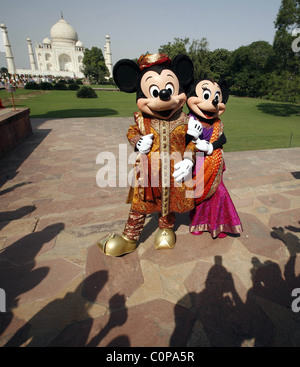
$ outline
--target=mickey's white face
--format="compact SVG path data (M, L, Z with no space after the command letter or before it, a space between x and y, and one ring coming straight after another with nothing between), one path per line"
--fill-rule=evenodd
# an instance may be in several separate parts
M224 113L226 108L223 102L223 98L221 89L218 84L213 82L209 80L203 80L197 84L196 89L195 87L196 96L190 97L187 102L190 110L199 116L208 119L216 119Z
M180 88L178 79L174 72L168 69L164 69L160 74L154 71L150 70L144 74L141 80L141 89L146 98L142 98L138 99L137 104L138 108L144 113L161 119L169 119L179 110L183 107L186 102L186 97L185 93L178 94Z

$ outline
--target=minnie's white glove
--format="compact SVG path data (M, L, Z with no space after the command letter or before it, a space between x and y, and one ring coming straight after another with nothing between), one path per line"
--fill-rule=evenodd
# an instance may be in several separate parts
M203 128L201 122L200 122L192 117L191 117L188 124L188 129L187 133L195 138L195 141L201 136L203 132Z
M149 134L149 135L144 136L137 142L136 147L140 153L144 154L148 154L150 151L152 147L153 143L153 139L154 135L153 134Z
M208 155L212 155L212 154L214 150L213 145L207 141L198 139L196 142L196 148L200 151L204 152Z
M176 182L182 182L188 175L192 173L193 163L193 162L188 159L184 159L184 160L176 164L174 167L176 171L173 173L173 177L174 177Z

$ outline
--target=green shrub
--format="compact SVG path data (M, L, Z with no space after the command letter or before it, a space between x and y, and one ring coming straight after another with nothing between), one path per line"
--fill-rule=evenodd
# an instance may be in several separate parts
M39 85L35 82L28 82L27 84L26 82L25 89L32 90L37 90L39 89Z
M52 90L54 89L52 84L48 82L43 82L39 84L39 88L42 90Z
M68 89L71 90L76 91L80 89L80 86L77 84L73 83L68 85Z
M54 89L57 90L68 90L68 89L67 85L63 82L59 81L58 83L54 84Z
M79 85L83 85L83 83L81 79L78 79L74 82Z
M78 98L98 98L97 94L96 93L91 87L84 86L79 89L81 90L78 90L77 95Z
M68 82L64 79L60 79L56 82L59 83L68 84Z

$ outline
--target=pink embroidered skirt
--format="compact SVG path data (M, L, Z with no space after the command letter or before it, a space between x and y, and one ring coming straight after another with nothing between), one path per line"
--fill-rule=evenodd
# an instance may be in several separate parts
M207 231L211 233L212 237L215 238L221 233L238 234L242 233L243 231L242 225L235 207L222 179L222 180L215 194L209 199L196 206L196 207L190 214L191 221L190 228L190 232L203 232Z

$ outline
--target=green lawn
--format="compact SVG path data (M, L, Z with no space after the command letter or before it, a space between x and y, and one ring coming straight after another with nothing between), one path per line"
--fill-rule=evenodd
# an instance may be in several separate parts
M285 148L290 147L300 147L300 105L272 102L258 99L231 97L228 103L226 112L222 117L228 142L225 147L225 151L232 151ZM133 112L137 111L135 95L117 92L97 91L98 99L77 99L75 91L57 91L43 92L23 90L19 90L15 93L16 107L29 107L31 111L31 118L57 118L102 117L108 116L115 117L133 116ZM11 107L12 103L9 94L1 90L0 97L4 106Z
M61 118L92 117L115 116L123 117L124 116L129 116L131 112L136 110L135 96L117 92L113 92L97 91L98 99L81 99L76 97L76 91L53 91L30 95L27 90L23 90L28 98L23 100L19 99L22 95L15 94L16 106L19 107L29 107L31 110L31 118ZM0 98L7 97L1 101L5 104L4 105L12 106L11 100L6 100L10 96L4 91L0 91ZM19 89L17 92L21 92ZM33 93L37 92L31 91Z
M243 151L248 150L271 149L294 147L300 147L300 105L272 102L259 99L231 97L228 102L227 109L222 118L225 125L225 132L228 142L226 146L226 151Z

